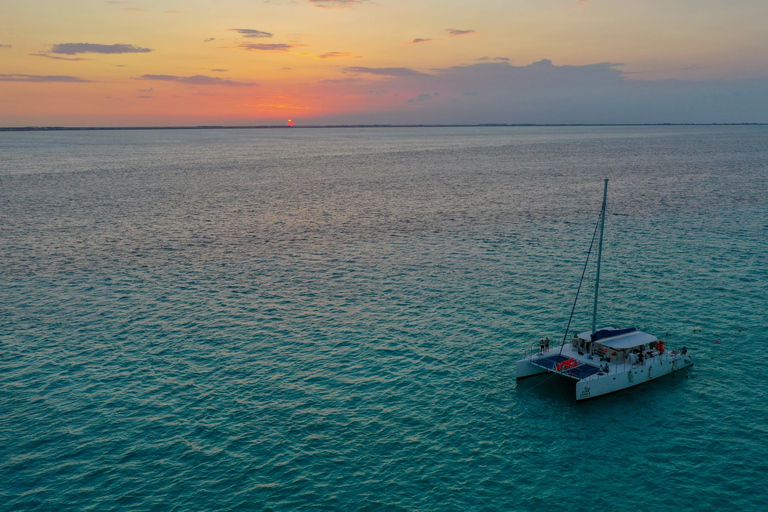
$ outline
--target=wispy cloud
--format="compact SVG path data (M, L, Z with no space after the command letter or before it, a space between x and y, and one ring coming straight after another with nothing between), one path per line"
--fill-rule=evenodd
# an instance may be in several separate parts
M323 59L348 58L363 58L351 52L328 52L318 56L318 58Z
M136 8L132 7L130 8L126 8L123 10L130 12L146 12L146 9Z
M446 33L447 31L451 37L454 37L468 35L475 33L476 33L476 30L472 29L462 30L464 29L456 29L448 28L450 29L445 29Z
M331 84L352 84L361 82L362 80L358 78L345 78L343 79L330 79L322 80L318 83Z
M431 38L415 38L408 44L414 44L425 43L435 41Z
M245 43L238 46L246 50L261 51L285 52L299 45L294 45L282 43L269 44L259 43Z
M62 82L69 83L92 82L89 80L78 77L61 75L40 75L18 74L0 74L0 81L17 82Z
M185 76L165 75L146 74L133 78L137 80L150 80L174 82L195 85L210 85L233 86L258 86L258 83L248 82L239 82L221 78L202 75Z
M212 37L210 38L206 38L204 41L204 43L207 43L212 42L216 40L217 39Z
M219 68L215 68L210 70L213 72L226 72L229 70L227 69Z
M0 44L0 48L11 49L12 47L12 45L4 44Z
M483 56L485 57L480 57L476 59L476 61L495 62L510 62L511 60L510 58L506 57L495 57Z
M235 29L230 29L228 30L236 32L244 37L249 38L269 38L273 37L273 33L268 32L254 29L248 29L239 28Z
M361 67L347 67L342 71L349 73L364 73L382 76L401 77L424 76L431 76L408 68L383 68Z
M310 106L303 106L288 104L258 104L254 105L247 105L252 108L256 108L262 110L266 109L268 110L275 109L308 110L316 110L320 107Z
M74 55L86 53L109 54L144 53L153 51L152 49L139 47L129 44L113 44L109 45L88 43L60 43L52 46L50 52L56 54Z
M29 54L30 56L41 57L55 60L70 61L78 61L91 60L86 58L78 57L64 57L56 56L45 53L36 53L34 54Z
M309 0L311 4L317 7L326 8L342 8L351 7L355 5L364 3L368 0Z
M408 103L411 103L427 101L432 99L434 95L427 93L422 93L417 96L413 98L407 99ZM435 96L439 96L439 94L435 94Z

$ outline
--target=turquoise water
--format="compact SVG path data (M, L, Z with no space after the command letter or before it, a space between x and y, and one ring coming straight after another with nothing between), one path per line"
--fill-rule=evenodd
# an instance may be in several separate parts
M763 357L768 327L768 127L583 127L579 128L475 128L263 130L7 133L0 135L0 510L573 510L761 510L768 499L768 416ZM620 393L576 404L572 382L544 377L515 382L515 363L540 336L561 340L598 211L604 177L611 178L601 294L600 325L635 326L689 348L694 368ZM575 328L589 328L589 294L576 309Z

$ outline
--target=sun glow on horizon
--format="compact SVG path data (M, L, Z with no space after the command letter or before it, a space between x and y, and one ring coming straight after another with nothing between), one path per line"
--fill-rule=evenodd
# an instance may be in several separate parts
M7 3L0 24L0 126L77 125L273 124L300 115L305 123L352 122L366 123L395 122L585 122L700 121L693 114L720 116L712 121L766 121L768 84L768 35L761 22L768 17L768 3L749 4L737 9L682 0L673 5L657 0L637 4L623 0L610 5L576 0L557 0L562 8L553 10L533 0L510 3L482 0L466 6L431 0L371 2L337 0L260 3L238 0L193 4L172 0L158 0L153 3L38 0ZM668 119L668 105L676 105L681 119ZM731 98L731 104L715 109L719 97ZM635 112L622 112L621 105L638 104ZM670 100L651 101L664 93ZM693 104L672 100L677 95ZM694 6L699 17L688 16ZM716 21L717 37L711 35Z

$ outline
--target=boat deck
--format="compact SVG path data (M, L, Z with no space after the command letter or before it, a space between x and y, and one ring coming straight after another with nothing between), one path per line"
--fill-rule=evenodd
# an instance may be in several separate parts
M642 368L656 364L672 363L676 360L680 360L683 356L674 351L661 354L657 352L653 355L647 355L645 363L633 364L625 361L621 363L602 361L596 356L590 356L580 352L569 344L561 347L554 347L547 351L530 356L525 359L531 364L537 366L550 372L557 373L576 380L588 380L597 379L605 375L614 375L628 373L638 368ZM557 369L558 364L571 359L575 360L575 365L570 368ZM602 366L607 366L608 371L601 370Z
M578 365L572 368L557 372L577 380L581 380L596 374L600 372L599 367L576 359ZM572 359L572 356L557 355L544 356L540 358L529 361L535 365L546 369L550 371L555 371L558 364L567 360Z

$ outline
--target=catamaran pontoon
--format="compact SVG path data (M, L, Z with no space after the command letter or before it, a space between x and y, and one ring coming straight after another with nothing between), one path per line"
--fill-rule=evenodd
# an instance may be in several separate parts
M599 226L600 232L591 330L577 334L567 343L570 318L562 346L549 348L549 343L541 344L517 364L517 379L550 372L576 380L576 399L581 400L595 397L637 385L692 365L692 361L685 346L680 350L667 350L666 343L655 336L632 328L619 329L611 327L596 330L600 269L608 183L606 178ZM582 283L589 258L589 253L582 277Z

